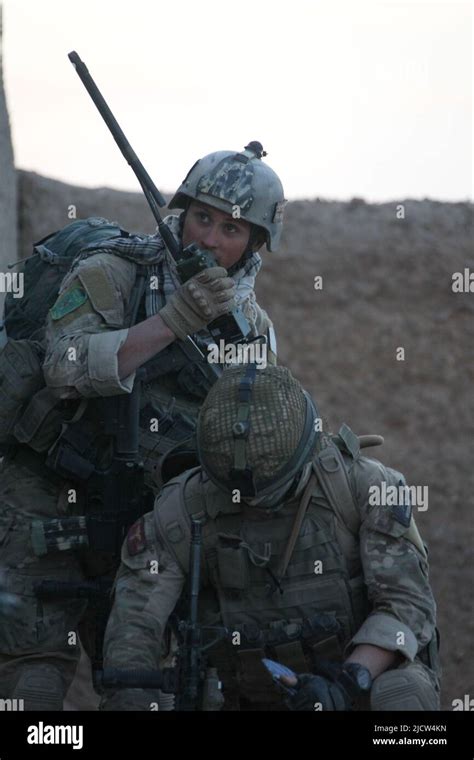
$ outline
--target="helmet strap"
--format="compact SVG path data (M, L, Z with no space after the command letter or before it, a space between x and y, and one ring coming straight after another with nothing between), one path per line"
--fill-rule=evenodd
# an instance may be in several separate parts
M178 218L179 220L178 224L179 234L179 238L180 238L179 242L181 246L181 251L183 248L183 233L185 220L189 207L189 203L187 203L185 208L180 214Z

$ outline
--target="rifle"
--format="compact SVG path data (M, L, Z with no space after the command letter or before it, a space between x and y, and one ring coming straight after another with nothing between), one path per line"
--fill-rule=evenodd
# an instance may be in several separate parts
M110 131L123 156L134 172L136 176L155 219L161 236L175 262L180 281L185 282L204 269L217 266L215 259L209 251L200 249L194 242L181 251L172 233L161 217L159 207L165 206L166 202L131 146L83 61L76 52L72 51L68 57ZM207 328L217 343L221 340L234 343L246 342L251 331L251 327L240 308L236 307L229 313L218 318L208 325ZM193 340L189 338L181 343L182 349L191 360L201 360L205 357Z
M160 689L164 693L172 693L176 695L175 709L181 711L195 711L199 709L206 711L221 710L224 701L221 693L216 671L212 668L206 669L205 665L204 650L209 648L218 640L229 633L227 629L213 626L201 626L198 622L198 606L202 542L200 521L191 519L191 530L189 588L189 605L187 617L178 623L177 632L180 639L176 667L147 671L109 668L102 671L100 681L102 688L149 688ZM202 633L205 629L218 631L218 637L204 647L202 643Z
M200 569L202 544L201 529L201 523L193 519L191 525L189 604L189 612L188 619L180 622L179 631L182 637L182 644L178 657L178 661L182 674L182 691L178 699L179 708L183 710L197 710L198 694L202 668L200 646L200 631L198 623L198 602L200 583Z

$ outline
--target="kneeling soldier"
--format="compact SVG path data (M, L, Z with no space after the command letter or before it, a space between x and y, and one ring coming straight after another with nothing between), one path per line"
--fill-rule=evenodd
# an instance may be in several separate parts
M374 437L356 437L345 424L333 438L321 430L319 412L309 396L286 368L273 366L262 369L249 365L227 369L205 399L198 421L198 446L201 465L167 483L153 510L133 526L123 547L121 566L117 575L115 601L105 637L105 667L151 671L159 669L162 642L169 618L180 599L188 575L191 519L202 522L201 588L199 601L200 647L206 647L207 666L218 670L225 710L295 709L300 710L439 710L439 690L435 604L428 578L427 554L405 498L392 506L372 504L374 490L393 485L406 494L404 476L379 462L360 455L360 446L374 444ZM146 688L108 689L101 709L147 710L160 695ZM298 677L282 677L278 685L262 661L269 658L291 669ZM227 632L216 641L215 625Z

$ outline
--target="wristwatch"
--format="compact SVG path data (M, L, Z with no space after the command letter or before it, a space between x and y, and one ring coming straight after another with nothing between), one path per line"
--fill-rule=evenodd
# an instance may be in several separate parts
M364 666L354 662L348 662L343 665L340 675L337 680L346 690L353 699L367 693L371 690L373 680L369 670Z

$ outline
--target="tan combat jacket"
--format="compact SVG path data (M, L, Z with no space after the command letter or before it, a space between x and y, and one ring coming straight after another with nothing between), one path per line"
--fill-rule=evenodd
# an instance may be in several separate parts
M375 485L400 483L400 474L370 458L344 455L352 490L356 497L360 521L356 535L347 529L316 481L291 559L279 589L272 582L289 537L300 497L300 492L279 511L269 516L234 501L216 488L198 467L167 484L153 511L133 526L123 547L121 566L117 575L115 601L105 636L105 667L155 669L160 665L160 644L167 621L183 591L187 569L181 544L190 542L179 516L183 513L204 519L203 536L202 590L199 602L200 620L207 625L223 624L231 634L225 645L209 651L210 664L216 666L235 710L235 693L254 704L269 703L269 688L261 663L262 656L276 657L299 673L311 670L311 657L320 655L341 661L356 644L369 644L400 653L407 662L419 657L435 671L437 666L425 656L429 649L433 660L436 608L428 578L427 556L412 517L402 521L395 508L370 504L369 489ZM149 709L150 693L124 691L104 703L124 705L121 709Z

